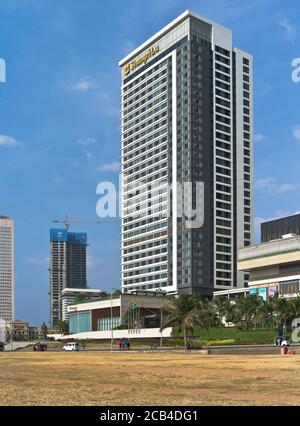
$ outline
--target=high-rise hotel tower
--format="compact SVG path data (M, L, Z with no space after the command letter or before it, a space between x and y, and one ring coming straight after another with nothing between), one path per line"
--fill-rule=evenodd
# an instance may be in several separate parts
M0 320L9 321L14 321L14 221L10 217L0 215Z
M252 55L232 46L232 31L187 10L176 19L120 61L122 75L121 98L121 191L122 229L121 233L122 277L122 288L125 293L131 290L164 290L168 292L199 293L210 296L213 290L244 286L248 278L244 273L236 271L237 253L239 248L250 245L253 230L252 217L252 169L253 110L252 91ZM179 214L181 203L190 200L193 210L197 203L196 181L203 184L204 219L200 226L187 226L186 216ZM182 189L187 182L193 182L192 192L186 192Z

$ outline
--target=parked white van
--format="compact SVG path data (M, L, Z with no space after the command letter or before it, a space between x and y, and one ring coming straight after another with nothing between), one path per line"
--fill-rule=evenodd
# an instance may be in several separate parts
M77 342L68 342L70 343L66 343L63 347L64 350L67 351L79 351L79 343Z

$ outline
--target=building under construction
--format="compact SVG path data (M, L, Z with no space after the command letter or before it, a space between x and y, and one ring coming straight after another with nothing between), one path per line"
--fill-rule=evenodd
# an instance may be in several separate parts
M87 233L80 233L68 232L68 229L55 229L50 229L50 266L49 270L50 274L50 323L52 327L56 326L58 321L62 319L62 291L66 288L78 288L85 289L87 285L86 256L87 238Z

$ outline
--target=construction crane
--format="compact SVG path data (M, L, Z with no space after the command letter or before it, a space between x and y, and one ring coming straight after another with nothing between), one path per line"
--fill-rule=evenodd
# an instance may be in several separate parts
M73 220L69 220L69 215L66 215L64 219L60 220L56 219L52 221L52 223L59 224L64 224L65 227L68 231L72 223L73 224L103 224L110 223L108 224L117 223L117 221L108 221L104 220L98 221L91 221Z

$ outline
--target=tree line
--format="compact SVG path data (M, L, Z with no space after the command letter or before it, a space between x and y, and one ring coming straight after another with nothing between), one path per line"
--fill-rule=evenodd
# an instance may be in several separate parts
M195 327L198 326L208 329L211 327L222 327L226 325L234 325L240 329L255 329L259 325L264 328L275 329L284 326L286 330L290 330L293 320L300 317L300 296L290 299L280 298L277 292L273 297L269 297L266 301L262 300L258 295L251 295L233 300L229 300L222 297L217 297L212 300L206 299L199 295L192 295L184 294L168 297L162 308L164 313L164 317L161 329L169 327L176 327L181 337L183 337L186 346L188 335L192 335Z

